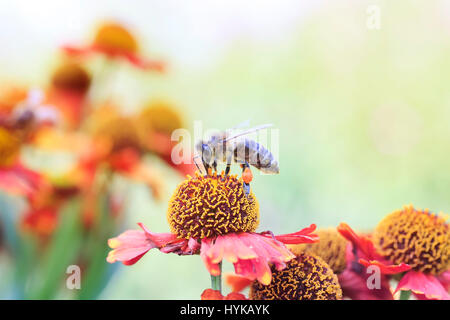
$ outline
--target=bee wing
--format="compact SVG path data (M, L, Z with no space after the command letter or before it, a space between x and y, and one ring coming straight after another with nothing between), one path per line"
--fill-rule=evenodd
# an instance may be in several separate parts
M241 129L248 127L249 127L250 123L250 120L248 119L228 129L224 130L224 136L231 136L235 134L236 130Z
M251 133L273 126L273 124L265 124L263 125L262 125L252 128L249 129L239 133L232 136L227 137L225 140L227 142L234 139Z
M230 130L234 130L242 128L247 127L250 125L250 119L248 119L244 121L231 128L230 129Z

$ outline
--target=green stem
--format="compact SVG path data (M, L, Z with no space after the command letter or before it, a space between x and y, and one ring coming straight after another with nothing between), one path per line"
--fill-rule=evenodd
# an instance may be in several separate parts
M218 276L212 276L211 274L211 286L213 290L217 290L221 293L222 286L221 284L222 280L221 278L221 274ZM220 273L222 273L222 264L220 261L219 266Z
M403 291L403 289L400 293L400 297L399 300L409 300L411 293L411 291Z

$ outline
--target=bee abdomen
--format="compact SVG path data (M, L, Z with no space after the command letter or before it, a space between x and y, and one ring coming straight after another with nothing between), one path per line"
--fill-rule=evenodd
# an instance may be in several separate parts
M234 152L234 156L235 162L242 163L246 162L251 165L264 172L271 173L279 173L278 164L275 160L273 154L267 149L257 142L253 140L247 139L243 139L241 142L237 143Z

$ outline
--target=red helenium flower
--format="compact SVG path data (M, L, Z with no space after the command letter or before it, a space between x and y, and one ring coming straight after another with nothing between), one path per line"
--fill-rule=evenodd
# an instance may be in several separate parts
M265 285L271 282L271 273L269 264L273 263L280 270L285 267L285 263L295 257L286 247L285 243L308 243L319 240L312 232L316 229L314 224L309 227L295 233L275 236L268 232L258 233L232 233L212 238L196 239L179 239L176 234L168 233L152 233L139 222L139 226L144 230L128 230L117 237L109 240L108 244L113 250L108 254L107 261L111 263L119 261L126 265L134 264L146 253L151 249L156 248L165 253L175 253L180 255L199 254L211 275L216 276L220 275L219 263L224 259L234 264L236 273L250 279L256 279Z
M439 275L435 275L430 273L421 271L422 265L413 268L409 265L405 263L394 264L375 249L374 239L364 236L358 236L347 224L341 223L337 230L348 240L352 242L359 263L364 267L368 267L373 265L379 267L382 274L386 276L400 273L404 273L394 293L400 290L406 291L410 290L420 298L449 300L450 296L448 293L448 279L446 280L448 270ZM434 232L431 230L442 228L446 231L448 227L442 222L435 216L430 215L428 212L415 210L411 207L405 207L403 211L397 211L392 214L383 220L378 227L378 233L389 223L397 223L394 219L407 219L399 225L391 226L388 230L395 233L398 228L413 228L412 225L418 228L429 228L429 232ZM409 245L415 245L414 240L410 240ZM422 241L421 245L425 245L427 241ZM433 239L443 239L441 236ZM407 255L402 257L407 260ZM408 234L405 230L402 234ZM388 241L385 235L384 241ZM426 268L431 268L429 264ZM414 221L413 225L410 220ZM425 236L429 233L424 233ZM439 246L434 247L439 249ZM390 260L393 257L389 256ZM449 259L445 257L442 259Z

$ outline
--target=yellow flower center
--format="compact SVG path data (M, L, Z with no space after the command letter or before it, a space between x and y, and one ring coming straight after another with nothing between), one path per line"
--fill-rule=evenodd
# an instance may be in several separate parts
M0 127L0 167L8 166L12 165L18 156L20 149L20 139L19 139L9 131L7 129Z
M114 116L110 119L106 120L100 122L94 131L94 136L102 138L108 141L111 145L111 151L118 151L122 150L126 148L131 148L139 151L141 150L141 146L139 137L135 127L135 123L129 118L121 116Z
M138 49L138 44L136 40L132 34L126 29L122 26L116 23L107 23L100 27L98 30L94 40L94 44L107 50L124 52L127 53L135 53Z
M215 175L203 177L198 174L194 178L190 177L178 186L170 201L167 216L170 227L172 232L178 235L179 238L204 238L222 235L233 232L251 232L255 231L259 223L259 205L252 191L247 197L244 192L242 185L242 180L234 176Z
M317 256L300 253L300 255L288 262L287 267L280 271L276 270L276 268L272 266L272 280L270 284L266 286L256 281L251 285L249 296L251 300L342 300L342 291L338 282L338 278L324 260Z
M410 206L405 206L402 210L398 210L390 214L379 223L373 235L374 242L377 250L390 261L396 264L403 263L409 264L414 270L432 274L439 274L449 268L450 260L450 240L449 227L444 218L431 213L427 210L417 210Z
M91 78L87 71L78 64L74 63L68 63L59 67L54 73L52 79L52 83L55 88L60 89L70 90L83 93L86 92L89 87L91 82Z
M154 101L144 108L142 110L139 114L138 119L138 123L142 130L142 131L147 132L151 130L169 135L175 130L183 127L183 123L180 115L177 110L173 108L171 104L163 101Z
M334 273L339 274L346 268L347 261L346 260L346 252L347 240L341 236L337 230L333 228L329 228L316 231L319 237L319 242L310 244L290 245L288 247L296 256L303 252L304 253L321 257L332 269Z

